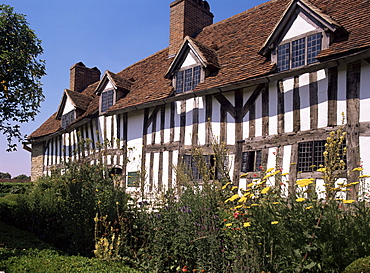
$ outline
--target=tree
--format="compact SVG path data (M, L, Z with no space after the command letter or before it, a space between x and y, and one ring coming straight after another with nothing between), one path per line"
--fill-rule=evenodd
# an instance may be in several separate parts
M45 99L42 91L40 79L45 75L45 62L37 57L43 53L41 45L41 40L38 39L32 29L30 29L24 15L13 12L13 8L7 5L0 5L0 131L6 136L8 143L7 151L16 150L16 144L12 141L15 139L19 141L23 139L20 129L20 124L26 122L33 121L40 108L40 103Z
M8 173L6 173L0 172L0 178L5 179L11 179L11 175Z
M30 180L31 179L30 176L24 175L26 174L22 174L20 175L19 175L13 178L15 180Z

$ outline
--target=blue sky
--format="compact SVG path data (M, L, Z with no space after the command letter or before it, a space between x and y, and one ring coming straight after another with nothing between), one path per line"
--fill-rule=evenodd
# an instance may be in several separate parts
M169 28L169 6L172 0L52 0L4 0L3 3L14 7L14 11L25 15L30 27L42 41L44 52L41 58L46 60L46 69L47 75L42 78L43 88L45 99L41 106L41 110L35 121L21 126L22 133L29 135L57 110L64 89L69 87L69 70L72 65L81 61L88 67L98 67L103 74L106 69L115 73L140 60L168 46ZM20 174L30 175L30 153L26 151L19 144L17 152L6 152L6 138L0 135L0 172L8 172L14 177ZM208 0L214 15L214 22L221 21L262 3L267 0Z

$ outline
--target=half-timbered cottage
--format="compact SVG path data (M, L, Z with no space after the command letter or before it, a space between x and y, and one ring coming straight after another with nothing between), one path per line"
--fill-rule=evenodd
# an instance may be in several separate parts
M140 171L146 170L146 192L173 187L176 181L173 166L182 160L189 166L193 165L191 151L194 146L202 147L205 156L212 154L211 144L215 140L226 143L229 153L228 162L234 182L243 188L260 170L260 165L266 168L278 166L288 173L288 182L293 183L297 178L310 177L321 177L315 167L323 163L324 144L329 132L342 126L347 132L347 171L342 176L351 182L358 181L359 172L349 172L361 164L365 172L370 172L370 93L370 0L274 0L255 7L216 24L207 1L197 0L176 0L170 4L170 41L168 47L116 73L105 71L102 76L98 68L88 68L81 62L71 67L70 87L63 92L61 102L55 114L30 135L28 146L32 154L32 179L48 174L63 163L81 156L76 144L82 139L91 139L91 150L97 149L96 144L107 139L111 144L104 162L116 172L122 173L127 189L136 189ZM197 178L197 168L193 168L193 177ZM250 175L239 178L244 172Z

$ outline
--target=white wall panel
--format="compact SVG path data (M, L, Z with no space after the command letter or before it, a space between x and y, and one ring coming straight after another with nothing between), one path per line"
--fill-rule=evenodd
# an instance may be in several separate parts
M323 69L317 72L318 88L318 128L326 127L328 123L327 121L328 119L328 101L327 103L328 97L327 93L328 89L328 86L327 71Z
M269 134L272 135L277 134L277 124L278 122L277 117L278 113L277 110L278 102L277 89L276 82L271 82L269 85Z
M284 95L284 108L285 112L284 117L285 132L292 132L293 130L293 91L294 79L292 78L288 78L283 81Z
M262 97L261 95L256 99L255 106L255 135L256 137L261 136L262 136Z
M345 115L345 124L346 122L347 117L346 108L346 67L341 65L338 69L338 92L337 111L337 124L342 124L342 113L346 114Z
M360 80L361 78L360 89L360 122L363 122L370 121L370 111L369 113L370 105L370 65L366 62L363 61L362 63Z
M309 75L310 74L306 73L300 76L299 77L299 81L300 107L301 109L300 114L301 131L309 130L310 128L310 100L309 79Z

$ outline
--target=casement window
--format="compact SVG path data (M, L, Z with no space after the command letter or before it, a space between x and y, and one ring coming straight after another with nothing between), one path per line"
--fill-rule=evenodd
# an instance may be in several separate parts
M61 120L62 128L65 128L75 120L75 110L73 110L71 111L66 114L62 115Z
M176 93L181 93L191 91L195 89L199 83L200 82L201 74L201 68L200 66L196 66L194 67L193 67L178 71L176 74Z
M114 103L113 104L114 96L114 90L112 89L104 91L103 91L101 95L101 112L103 113L107 111L109 107L111 107Z
M309 172L317 170L321 166L319 165L324 165L324 157L323 153L325 152L325 148L326 140L321 140L319 141L302 142L298 144L298 172ZM346 145L345 141L342 145L340 153L339 158L346 162L346 155L342 152Z
M319 166L324 164L324 156L323 154L325 150L325 143L326 143L323 139L322 141L318 141L302 142L298 144L298 171L301 172L309 172L315 170L319 168Z
M202 180L202 172L200 171L198 167L200 162L198 162L196 158L194 156L190 155L184 155L183 158L183 162L186 170L193 180ZM221 177L225 171L228 165L228 157L227 157L223 160L223 164L225 164L225 166L223 166L224 170L220 170L216 167L215 169L216 162L215 161L215 157L212 155L204 155L204 162L206 166L210 172L210 175L215 176L210 178L213 179L221 179Z
M139 171L135 171L137 172L128 172L127 181L127 187L139 187L140 185L140 175Z
M317 33L312 35L306 36L299 39L293 40L278 46L277 51L277 66L279 71L282 71L302 66L316 62L316 57L322 48L322 33Z
M242 161L241 172L245 173L250 172L255 172L260 170L260 167L262 167L262 152L261 150L257 150L255 151L247 151L242 153Z

